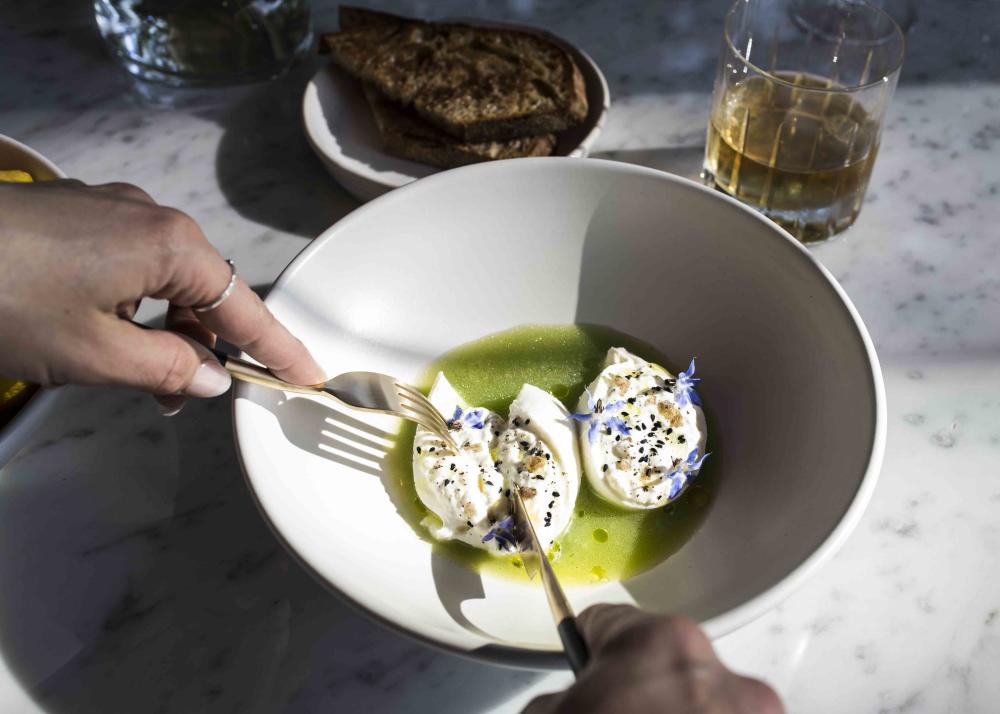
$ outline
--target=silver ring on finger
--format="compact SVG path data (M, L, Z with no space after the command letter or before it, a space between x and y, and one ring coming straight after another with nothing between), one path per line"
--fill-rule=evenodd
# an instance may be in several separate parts
M208 304L199 306L191 306L194 312L202 313L211 311L217 308L234 292L238 278L233 260L227 259L225 262L229 265L231 272L230 281L220 295L214 300Z

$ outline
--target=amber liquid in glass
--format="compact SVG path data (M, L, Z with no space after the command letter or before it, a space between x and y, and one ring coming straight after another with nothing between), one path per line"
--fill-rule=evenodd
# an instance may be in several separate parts
M848 92L837 92L838 87L830 80L802 73L775 72L779 82L763 77L752 77L732 85L716 105L710 121L704 173L707 182L763 212L803 242L822 240L849 227L858 215L878 149L878 125Z

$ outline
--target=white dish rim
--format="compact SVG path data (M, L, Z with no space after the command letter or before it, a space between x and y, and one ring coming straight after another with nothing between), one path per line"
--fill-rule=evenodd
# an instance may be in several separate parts
M418 182L424 190L428 182L439 181L452 172L494 171L498 165L516 162L524 166L529 162L575 161L611 167L619 171L671 181L712 195L763 222L791 245L801 259L818 271L839 297L852 320L868 357L875 409L874 431L867 466L854 496L837 523L817 548L777 583L741 604L700 624L708 636L714 640L745 626L780 604L836 553L859 523L875 489L884 457L887 430L885 386L879 360L872 339L857 309L837 280L802 243L763 215L727 195L686 178L655 169L606 159L587 159L567 157L535 157L481 163L440 172L397 189L408 192ZM390 619L356 601L313 569L304 558L290 547L257 498L239 445L241 417L237 412L237 399L246 395L244 386L236 385L231 400L237 454L249 490L266 523L288 552L322 585L361 613L395 631L431 647L477 660L511 667L533 669L566 669L565 654L559 649L528 649L498 644L469 649ZM280 289L294 274L328 239L332 232L378 208L381 202L387 200L387 194L363 205L329 227L301 251L282 271L273 284L269 295Z

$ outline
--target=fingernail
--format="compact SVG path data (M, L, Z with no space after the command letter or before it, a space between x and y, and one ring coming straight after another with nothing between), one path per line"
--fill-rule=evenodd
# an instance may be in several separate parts
M186 402L187 398L182 395L158 395L154 397L159 413L163 416L168 417L173 416L180 412Z
M185 403L183 402L178 406L174 406L158 403L158 409L160 414L165 417L171 417L177 415L183 408Z
M216 360L207 360L201 364L189 386L185 391L187 395L204 398L216 397L226 392L231 387L231 376Z

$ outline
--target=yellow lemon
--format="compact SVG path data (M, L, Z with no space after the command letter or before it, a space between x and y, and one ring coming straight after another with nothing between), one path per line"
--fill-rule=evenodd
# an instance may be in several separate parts
M5 411L19 408L27 399L31 394L33 390L29 384L25 382L0 378L0 411Z
M33 177L28 172L21 170L0 170L0 181L5 182L33 182Z

